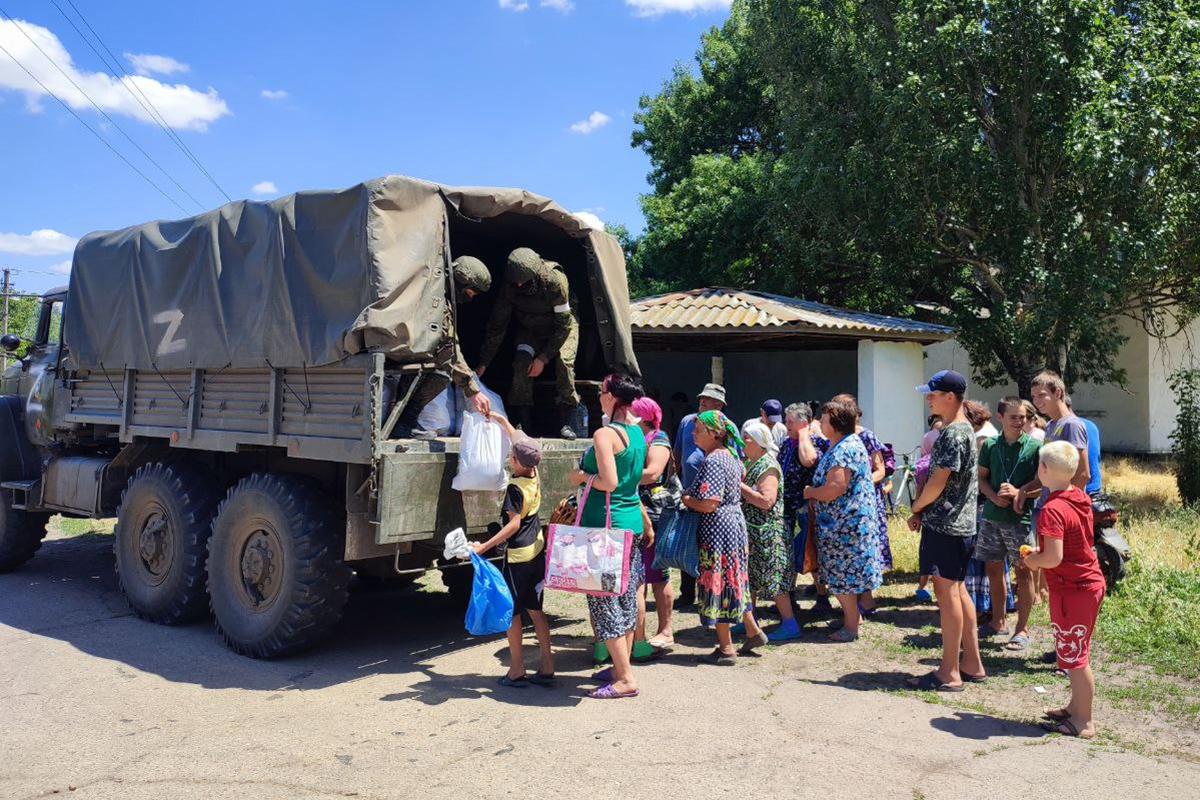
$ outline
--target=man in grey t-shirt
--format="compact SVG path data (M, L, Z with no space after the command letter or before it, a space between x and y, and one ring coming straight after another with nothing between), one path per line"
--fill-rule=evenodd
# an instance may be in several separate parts
M1032 400L1036 408L1051 419L1046 429L1045 444L1057 441L1067 441L1080 452L1079 465L1071 484L1083 489L1089 484L1090 470L1088 460L1088 434L1084 421L1073 413L1070 407L1065 384L1057 373L1048 370L1040 373L1033 380L1031 390ZM1014 501L1014 510L1020 513L1027 498L1038 495L1033 512L1033 526L1035 530L1038 512L1050 494L1036 478L1024 486Z
M920 574L932 576L938 603L943 645L942 661L938 669L908 682L915 689L962 692L964 680L981 680L985 673L980 655L975 607L963 584L975 546L978 481L975 433L964 412L965 377L947 369L934 375L926 385L916 388L925 395L929 410L947 423L934 443L930 458L930 475L919 497L913 505L908 527L921 532L919 552Z

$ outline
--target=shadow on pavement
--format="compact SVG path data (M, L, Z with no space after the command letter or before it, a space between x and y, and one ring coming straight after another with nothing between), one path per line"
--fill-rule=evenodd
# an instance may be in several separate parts
M462 610L445 591L427 591L414 584L384 591L368 583L365 589L354 587L341 624L329 639L312 650L287 658L265 661L238 656L223 645L210 619L175 627L157 625L135 618L121 593L114 570L111 535L93 535L47 540L33 561L13 573L0 575L0 638L7 650L28 636L58 639L85 653L173 681L211 688L233 688L269 692L317 689L382 674L406 678L426 676L412 691L389 699L449 697L483 693L499 698L492 676L446 676L433 672L429 664L438 657L482 647L492 654L499 645L506 658L496 664L498 678L508 661L504 636L471 637L464 631ZM556 636L556 653L561 653L560 670L589 667L590 652ZM563 678L557 691L531 687L523 691L543 693L543 704L569 704L579 701L571 678ZM553 630L579 623L577 618L549 616ZM527 641L526 654L535 664L537 649ZM564 695L556 700L548 696L556 691Z
M955 711L953 716L940 717L930 721L930 726L938 730L949 733L959 738L982 741L992 738L1009 738L1013 737L1032 738L1041 738L1046 734L1038 728L1028 724L1006 720L983 714L963 711Z
M381 696L380 700L388 702L414 700L427 705L439 705L451 700L485 698L509 704L536 707L568 707L578 705L597 684L580 677L559 675L557 687L545 687L530 685L523 688L501 687L497 681L504 671L499 668L495 675L484 675L477 673L462 675L441 675L424 666L420 670L426 678L406 690Z

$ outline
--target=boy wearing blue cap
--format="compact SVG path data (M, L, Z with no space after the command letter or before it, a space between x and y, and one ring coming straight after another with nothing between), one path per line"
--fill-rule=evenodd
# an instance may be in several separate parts
M985 676L980 654L974 603L965 589L964 581L975 546L978 489L975 432L964 411L966 380L960 373L944 369L916 390L923 393L930 411L946 422L931 452L929 478L912 508L909 527L921 533L919 553L920 574L932 576L939 609L943 643L943 657L938 669L922 677L910 679L908 685L914 689L961 693L965 682L981 682Z

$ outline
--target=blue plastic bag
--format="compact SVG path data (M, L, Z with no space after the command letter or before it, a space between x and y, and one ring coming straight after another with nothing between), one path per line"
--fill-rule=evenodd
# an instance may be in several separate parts
M654 568L661 570L678 569L697 577L699 569L699 558L697 534L700 518L699 513L688 510L682 511L668 507L661 515L658 528L659 532L655 540L655 551Z
M465 627L470 634L478 636L504 632L511 626L514 606L512 597L503 576L496 566L475 552L471 552L470 557L474 570L474 576L471 596L465 619Z

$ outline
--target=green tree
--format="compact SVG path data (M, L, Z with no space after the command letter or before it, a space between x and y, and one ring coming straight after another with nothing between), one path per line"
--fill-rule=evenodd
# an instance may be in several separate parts
M694 166L715 155L739 161L759 153L694 151L689 173L644 199L648 229L638 249L645 270L676 285L689 276L706 281L730 253L726 276L752 275L753 285L886 313L928 313L956 327L984 384L1014 379L1026 394L1031 376L1049 365L1069 380L1123 381L1112 357L1122 343L1116 320L1129 314L1162 335L1200 312L1200 100L1200 31L1194 4L1086 0L737 0L723 40L743 52L734 62L759 71L774 123L755 121L756 128L779 132L768 139L771 169L759 169L752 196L762 224L754 227L735 214L720 237L675 197L685 180L703 181L686 195L702 198L724 192L731 169L702 173ZM679 151L705 141L679 121L670 126L643 125L643 142L659 175L675 177L683 160ZM690 242L690 219L700 220L699 240L721 245L708 251L713 269L672 272L658 242ZM690 131L671 144L662 140L676 131ZM724 84L699 76L714 93Z
M36 324L39 311L38 297L30 295L22 295L18 296L10 296L8 308L9 315L7 328L8 332L31 338L36 332ZM27 348L26 343L13 354L18 356L23 355ZM20 291L15 285L9 288L11 293L16 293Z

